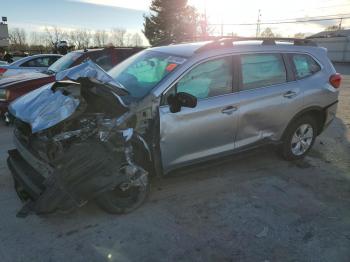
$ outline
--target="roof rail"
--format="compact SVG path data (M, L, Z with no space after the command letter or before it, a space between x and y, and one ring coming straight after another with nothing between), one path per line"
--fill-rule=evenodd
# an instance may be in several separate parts
M309 39L289 38L273 37L275 38L255 37L219 37L215 38L209 43L196 50L196 53L198 53L209 50L219 48L224 48L231 47L233 46L233 42L246 41L262 41L262 45L276 45L276 41L285 42L291 42L296 46L317 46L317 44L313 41Z

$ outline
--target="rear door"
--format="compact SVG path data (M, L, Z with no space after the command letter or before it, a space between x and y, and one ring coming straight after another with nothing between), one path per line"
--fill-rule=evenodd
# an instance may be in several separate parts
M266 139L273 140L279 140L286 125L302 107L303 101L302 90L296 82L294 78L287 56L279 53L260 53L258 54L244 54L240 55L239 64L241 74L240 75L239 110L240 116L239 123L239 127L236 138L236 147L239 148L251 145Z
M198 100L196 108L182 108L180 112L175 113L171 113L167 104L162 105L159 110L160 118L160 143L163 167L166 171L204 158L213 156L234 149L234 140L238 119L237 107L238 97L236 90L237 86L233 72L232 62L233 56L225 56L227 57L214 58L201 63L195 66L180 79L164 96L178 92L185 92L196 96Z

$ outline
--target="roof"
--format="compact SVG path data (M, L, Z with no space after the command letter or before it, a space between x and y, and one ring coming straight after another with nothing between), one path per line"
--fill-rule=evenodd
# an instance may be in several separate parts
M17 66L30 60L37 58L54 57L52 56L58 57L62 57L62 55L58 54L36 54L38 55L27 56L19 59L10 64L9 65L9 66L13 66L15 65Z
M218 38L215 40L199 42L179 44L170 45L151 48L152 51L156 51L183 57L191 57L197 53L201 53L207 51L234 49L236 51L241 50L246 48L250 48L254 50L266 50L266 47L270 49L272 47L275 49L280 49L282 46L292 48L296 48L301 47L305 48L306 46L313 47L318 46L312 40L306 39L282 38L267 38L245 37L224 37L222 38Z
M339 37L350 37L350 29L345 29L345 30L327 31L323 31L313 35L312 35L307 38L322 38Z
M97 48L81 49L72 51L70 52L82 53L91 52L95 52L102 51L110 49L119 50L126 50L145 49L141 47L106 47L104 48Z
M181 44L177 44L165 46L155 47L150 49L150 50L155 51L172 54L176 56L189 57L191 57L195 52L197 50L207 44L211 42L212 41L207 41L203 42L187 43Z

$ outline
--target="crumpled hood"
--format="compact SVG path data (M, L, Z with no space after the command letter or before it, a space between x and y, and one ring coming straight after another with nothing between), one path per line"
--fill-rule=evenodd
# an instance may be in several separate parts
M123 85L112 78L112 77L99 66L90 60L86 62L71 68L63 71L56 74L56 81L61 81L65 79L76 80L80 78L87 78L94 82L102 84L106 84L112 87L114 87L116 92L121 91L127 94L128 92Z
M50 83L19 98L10 104L9 109L10 113L15 117L29 124L32 129L32 134L49 128L57 124L70 117L76 110L80 103L79 98L71 95L64 94L62 90L54 88L55 83ZM61 72L56 75L56 80L78 80L81 78L86 78L95 83L105 85L111 93L118 101L122 106L127 107L121 98L118 94L119 93L127 94L127 91L101 68L91 61L87 61L87 62Z
M10 113L15 117L30 125L33 133L41 131L51 127L68 118L75 112L80 103L80 100L71 96L64 95L61 90L53 91L52 87L55 83L50 83L19 98L10 104L9 109Z

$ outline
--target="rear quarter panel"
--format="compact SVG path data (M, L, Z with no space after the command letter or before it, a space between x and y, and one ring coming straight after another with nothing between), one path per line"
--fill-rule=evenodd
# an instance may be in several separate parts
M329 59L327 55L327 50L323 48L315 48L311 54L314 59L318 62L321 67L320 71L309 77L303 79L297 80L301 87L304 91L304 107L319 107L324 108L332 104L338 100L339 90L333 87L329 82L330 76L336 73L336 71Z

